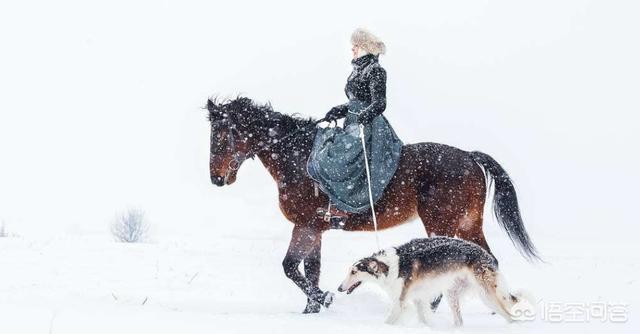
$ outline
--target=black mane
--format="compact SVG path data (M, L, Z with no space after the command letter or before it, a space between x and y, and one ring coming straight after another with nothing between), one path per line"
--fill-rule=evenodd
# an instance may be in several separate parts
M233 99L225 99L211 98L207 101L208 119L211 123L217 121L227 118L239 126L256 129L267 129L277 127L279 130L287 133L303 127L309 126L315 122L315 119L301 117L297 114L289 115L274 111L270 103L260 104L255 102L249 98L240 96Z

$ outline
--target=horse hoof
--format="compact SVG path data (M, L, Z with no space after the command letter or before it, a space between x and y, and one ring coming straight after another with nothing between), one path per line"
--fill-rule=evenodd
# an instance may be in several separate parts
M331 292L328 291L323 294L323 298L322 305L326 308L328 308L333 302L335 294Z
M321 304L317 302L310 300L309 300L305 308L302 313L305 314L312 314L319 313L321 309Z

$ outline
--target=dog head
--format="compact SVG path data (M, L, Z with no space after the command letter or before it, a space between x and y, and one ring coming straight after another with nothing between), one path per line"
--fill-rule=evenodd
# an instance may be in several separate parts
M389 266L385 262L374 256L365 258L355 263L351 268L346 278L338 288L340 292L346 291L347 295L351 293L364 282L369 281L376 281L379 279L386 278L389 272Z

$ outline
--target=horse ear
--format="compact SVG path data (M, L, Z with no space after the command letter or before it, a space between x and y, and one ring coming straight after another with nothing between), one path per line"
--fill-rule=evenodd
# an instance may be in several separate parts
M215 109L215 105L211 99L208 99L207 104L207 108L209 111L213 111Z

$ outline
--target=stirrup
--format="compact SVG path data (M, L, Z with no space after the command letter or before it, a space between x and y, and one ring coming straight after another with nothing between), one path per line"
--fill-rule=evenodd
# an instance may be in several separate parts
M338 215L332 215L330 208L328 209L322 208L318 208L316 211L317 216L323 219L324 222L330 223L330 229L343 229L347 219L347 217Z

